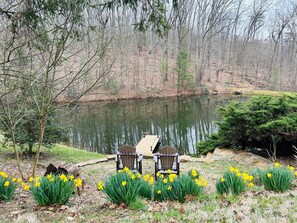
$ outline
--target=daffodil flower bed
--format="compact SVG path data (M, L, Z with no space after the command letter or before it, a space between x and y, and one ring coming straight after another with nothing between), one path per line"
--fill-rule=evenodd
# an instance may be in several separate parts
M294 175L297 176L297 172L294 172L294 167L290 166L284 167L286 166L282 166L278 163L275 163L273 167L267 169L261 172L260 177L265 189L268 190L272 190L276 192L284 192L288 190L292 187L292 183L294 179Z
M142 197L146 198L151 199L151 186L154 182L154 177L149 175L142 176L141 174L131 172L127 167L117 173L110 176L106 179L105 184L98 182L97 186L98 190L104 191L110 201L116 204L120 204L123 203L127 205L131 205L135 201L137 197Z
M0 200L7 201L11 200L13 198L16 188L16 182L15 184L16 179L14 178L9 178L7 174L5 172L1 171L0 174Z
M208 184L204 178L199 176L198 172L194 168L186 175L183 174L179 176L175 174L171 174L167 177L161 174L157 174L158 179L154 185L154 200L160 201L169 200L176 200L181 203L185 202L187 197L196 197L200 195L204 189Z
M127 205L131 205L135 201L137 197L143 197L151 200L153 193L153 199L158 201L169 200L177 200L180 202L184 202L187 196L198 196L203 190L207 185L207 183L203 177L198 177L197 171L194 175L196 176L184 175L178 176L175 174L170 174L166 177L158 172L157 176L158 180L155 182L154 177L147 174L143 176L138 173L131 172L128 168L124 168L124 170L110 176L106 179L105 183L101 182L98 182L97 187L99 191L103 191L108 197L110 201L116 204L120 204L123 203Z
M22 185L24 190L30 190L34 198L39 206L44 206L53 204L57 204L61 205L67 203L69 199L73 194L76 187L82 187L82 181L80 178L76 178L72 175L69 177L63 174L59 175L54 175L50 174L45 177L35 177L37 178L30 177L29 184L24 183L19 180Z
M224 194L228 194L230 193L234 195L239 195L244 191L245 191L247 187L251 187L250 188L254 187L253 179L254 177L248 173L246 172L242 172L237 168L235 168L231 166L228 171L225 172L223 176L217 181L216 186L217 192L222 195Z

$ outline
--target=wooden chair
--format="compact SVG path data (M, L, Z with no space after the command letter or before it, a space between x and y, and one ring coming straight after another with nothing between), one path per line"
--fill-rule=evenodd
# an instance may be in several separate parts
M169 174L168 170L170 170L170 173L173 173L179 175L180 171L180 161L179 156L177 152L177 149L170 146L165 146L161 148L160 148L159 152L158 152L154 155L155 169L155 177L157 180L157 175L158 171L160 174Z
M136 148L131 146L128 146L124 145L126 146L121 146L117 152L116 157L116 171L124 169L126 167L133 171L134 170L138 171L141 175L142 173L142 161L143 155L141 154L136 153Z

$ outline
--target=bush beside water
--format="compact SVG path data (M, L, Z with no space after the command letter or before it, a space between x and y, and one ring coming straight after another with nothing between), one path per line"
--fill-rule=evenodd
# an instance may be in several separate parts
M218 111L224 119L218 123L219 129L217 133L207 136L207 140L197 143L197 148L198 154L204 154L215 149L216 147L235 148L245 149L246 148L256 148L267 149L274 158L278 155L289 156L293 153L293 145L297 145L297 95L292 95L279 98L275 98L267 96L261 96L253 97L249 100L245 102L234 101L227 105L218 109Z

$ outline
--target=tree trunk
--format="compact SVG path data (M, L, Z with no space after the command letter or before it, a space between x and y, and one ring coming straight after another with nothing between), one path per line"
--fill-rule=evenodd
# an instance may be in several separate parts
M17 167L22 179L23 181L24 179L22 171L20 164L21 163L19 153L16 147L16 141L14 131L12 128L11 131L12 138L13 148L16 156L17 162Z
M45 126L46 122L46 118L45 116L40 119L39 134L39 140L38 142L37 149L33 165L32 173L32 177L35 177L36 170L40 155L41 147L43 142Z

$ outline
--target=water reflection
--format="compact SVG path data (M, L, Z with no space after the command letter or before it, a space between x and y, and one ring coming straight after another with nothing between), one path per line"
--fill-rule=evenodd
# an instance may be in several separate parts
M114 102L102 102L91 104L86 104L78 106L75 110L62 119L70 128L70 143L75 146L91 151L108 154L112 153L121 145L136 145L144 133L161 135L161 145L169 145L177 147L180 154L190 154L196 152L196 143L204 139L206 135L217 131L217 126L214 122L220 120L215 111L217 105L226 103L230 98L215 96L203 96L201 97L196 97L144 100L130 100Z

